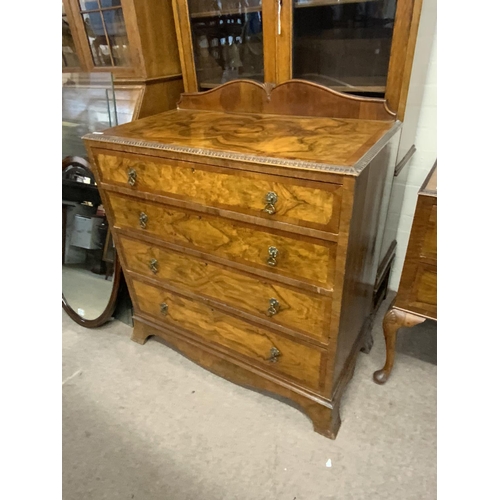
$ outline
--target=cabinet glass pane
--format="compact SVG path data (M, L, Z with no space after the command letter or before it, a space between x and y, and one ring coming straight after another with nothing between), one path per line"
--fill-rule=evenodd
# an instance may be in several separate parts
M293 77L312 81L339 91L364 95L383 96L385 91L396 8L396 0L375 0L360 2L353 0L294 0L293 37Z
M75 156L88 157L82 137L88 133L105 130L107 128L117 125L117 109L113 79L111 73L62 73L62 158L69 156Z
M199 89L206 89L213 88L223 83L236 79L251 79L263 82L263 43L262 20L262 0L188 0L192 34L195 64Z
M131 66L129 42L126 31L120 0L81 0L80 5L82 9L82 14L94 64L101 67L112 66Z

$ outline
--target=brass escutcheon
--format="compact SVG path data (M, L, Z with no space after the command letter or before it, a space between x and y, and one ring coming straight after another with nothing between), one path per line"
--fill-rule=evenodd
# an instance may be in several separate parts
M269 299L269 306L267 312L267 316L271 317L279 312L280 305L278 300L273 298Z
M278 199L278 195L274 192L271 191L266 194L265 200L266 204L263 210L265 212L269 214L269 215L273 215L276 211L276 209L274 205L277 203Z
M141 212L139 216L139 220L141 228L145 229L148 221L148 215L143 212Z
M128 182L130 186L134 186L136 182L137 177L137 173L135 169L131 168L128 171Z
M277 348L273 346L270 350L270 357L266 360L276 364L277 360L278 362L278 357L281 356L281 352Z
M167 315L168 311L168 305L165 303L161 303L160 306L160 311L163 316Z
M270 246L268 250L269 256L267 260L267 264L273 267L277 265L277 259L278 253L279 253L277 248L273 246Z
M150 260L149 265L150 270L155 274L158 272L158 267L157 269L158 261L154 258Z

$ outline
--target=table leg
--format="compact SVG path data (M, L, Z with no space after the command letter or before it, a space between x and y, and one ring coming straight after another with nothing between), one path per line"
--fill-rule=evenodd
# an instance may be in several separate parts
M389 377L393 367L394 362L396 341L398 330L402 327L412 327L420 323L424 322L426 318L402 311L393 307L391 307L384 317L383 324L383 328L386 345L386 361L384 367L380 370L374 372L373 377L374 381L378 384L384 384Z

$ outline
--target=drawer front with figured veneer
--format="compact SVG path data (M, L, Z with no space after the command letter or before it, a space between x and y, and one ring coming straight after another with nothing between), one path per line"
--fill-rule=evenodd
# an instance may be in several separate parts
M300 236L282 232L267 230L226 219L128 197L109 192L107 194L113 213L115 227L135 230L162 240L191 248L232 261L270 271L277 274L331 288L333 281L333 271L336 247L335 243Z
M204 206L225 209L253 216L312 228L337 233L338 229L341 200L341 185L304 181L271 175L206 166L178 160L154 159L138 155L118 156L107 153L101 153L95 156L102 182L127 187L134 191L158 194L199 204Z
M303 384L314 389L319 389L322 351L298 342L224 313L203 303L136 280L130 280L135 298L135 304L139 311L165 324L189 332L209 343L222 347L255 363L264 370L278 372Z
M126 269L148 277L163 281L173 287L203 296L277 324L297 331L309 337L326 342L328 338L329 322L329 312L331 308L331 298L318 294L308 293L275 283L185 254L122 236L118 239L123 251Z

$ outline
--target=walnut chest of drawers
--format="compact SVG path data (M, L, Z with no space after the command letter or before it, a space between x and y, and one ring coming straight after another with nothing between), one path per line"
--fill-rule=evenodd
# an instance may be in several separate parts
M363 347L371 326L372 299L384 222L401 125L381 100L350 97L307 82L291 81L273 88L248 81L235 81L201 94L184 94L177 109L84 137L86 142L134 306L134 340L143 344L149 335L157 335L193 361L233 382L281 396L300 408L312 419L316 431L333 438L338 431L340 398L354 370L357 353Z

